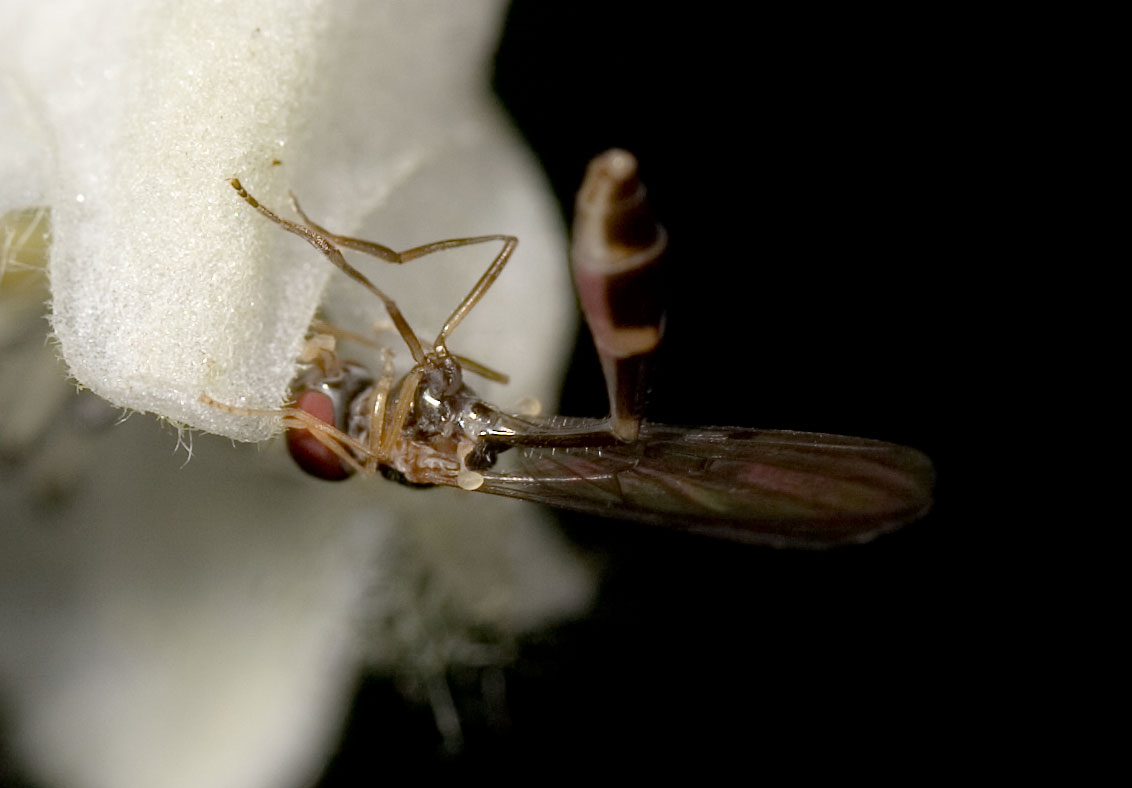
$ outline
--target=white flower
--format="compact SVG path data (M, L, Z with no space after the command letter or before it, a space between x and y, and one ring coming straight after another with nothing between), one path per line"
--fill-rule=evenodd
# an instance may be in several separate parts
M224 180L235 175L264 203L285 212L288 187L321 224L401 249L445 237L505 232L521 237L519 253L487 298L453 336L452 349L511 374L511 387L479 390L502 405L527 394L547 399L573 324L564 245L546 189L489 95L486 75L501 2L139 2L2 3L9 30L0 59L0 215L26 230L30 206L50 207L52 325L68 370L79 383L112 404L239 440L262 440L278 428L272 419L237 417L200 404L201 393L234 404L273 408L283 401L306 326L321 301L337 322L362 330L382 316L379 303L333 271L320 256L249 209ZM197 435L191 463L173 455L178 436L143 415L113 425L93 397L73 398L41 330L34 274L20 269L30 238L10 236L5 280L0 284L0 698L13 752L36 777L63 786L303 786L319 769L342 719L345 701L362 665L440 670L463 644L466 627L488 628L503 636L579 610L591 594L591 576L526 506L453 491L417 492L371 480L332 485L302 478L276 451ZM473 249L400 267L376 263L370 269L422 335L434 330L482 271L492 253Z

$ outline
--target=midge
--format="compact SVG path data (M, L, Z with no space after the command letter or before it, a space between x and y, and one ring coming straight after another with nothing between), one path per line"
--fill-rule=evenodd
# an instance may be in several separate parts
M914 449L869 439L778 430L671 427L641 421L646 363L660 341L663 310L656 276L667 236L650 214L633 156L614 149L591 161L577 200L571 261L581 304L603 364L612 412L607 419L534 418L501 410L479 398L464 381L465 371L505 382L506 376L448 351L448 338L500 274L518 243L514 236L494 235L441 241L399 252L379 244L334 234L315 223L291 200L303 223L287 221L257 202L235 178L230 181L241 197L268 219L309 242L343 272L375 295L383 304L413 358L413 368L397 381L388 348L380 376L337 357L334 336L357 338L323 325L308 344L290 406L280 411L292 456L306 472L325 479L380 474L410 485L442 485L535 501L610 518L633 520L775 546L818 547L863 541L917 519L929 509L934 475L930 460ZM451 314L430 346L420 341L393 300L345 260L339 248L355 250L392 263L403 263L445 249L497 241L503 246L480 279ZM260 412L224 405L204 396L206 402L234 412Z

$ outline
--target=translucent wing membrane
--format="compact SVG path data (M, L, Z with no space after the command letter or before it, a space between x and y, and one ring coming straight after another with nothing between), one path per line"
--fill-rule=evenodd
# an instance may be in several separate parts
M917 450L884 442L842 436L787 431L719 428L689 429L645 423L637 442L590 448L523 448L511 463L514 469L487 472L480 491L537 501L589 514L669 526L761 544L796 547L819 547L865 541L921 517L930 506L934 476L930 461ZM585 420L555 419L555 425L585 427Z

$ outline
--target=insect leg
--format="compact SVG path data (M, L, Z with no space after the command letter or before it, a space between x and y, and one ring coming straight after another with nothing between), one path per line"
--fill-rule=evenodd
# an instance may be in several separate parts
M202 403L230 413L249 415L270 415L280 417L283 426L289 430L306 430L317 441L329 450L356 472L366 475L371 475L372 471L361 465L354 455L371 457L370 449L331 425L300 409L291 407L276 410L245 408L220 402L203 393L200 397ZM371 464L367 459L367 466Z
M393 416L387 428L383 432L379 455L386 458L392 457L395 442L402 432L410 411L416 398L416 394L423 372L418 368L410 372L403 380L396 401Z
M324 254L331 262L348 276L362 285L381 300L416 362L421 364L424 360L424 353L418 339L393 300L386 295L367 278L345 260L341 253L328 236L316 228L284 219L261 204L243 188L238 179L232 177L229 182L241 197L264 216L279 225L284 229L302 238Z
M367 463L367 469L375 473L384 435L385 414L395 377L392 351L384 349L382 354L383 358L382 374L375 386L370 405L370 420L368 434L369 459Z
M667 232L653 219L638 172L636 159L626 151L612 149L591 161L577 197L571 253L572 268L581 305L601 362L610 402L612 431L623 441L635 441L640 429L648 364L662 337L664 310L664 291L660 264L667 245Z
M468 239L478 242L484 240L502 240L505 244L491 264L474 286L452 313L440 331L434 343L437 349L445 348L446 339L479 301L498 277L517 246L518 239L512 236L489 236L479 239Z
M382 345L372 338L339 327L316 318L310 326L315 332L347 340L375 349L383 349ZM472 359L458 354L451 354L465 371L472 372L486 379L505 384L510 380L507 375Z
M311 219L304 211L293 193L289 193L292 206L308 226L343 248L348 248L394 264L402 264L438 252L460 247L495 241L518 241L512 236L495 234L490 235L450 239L433 242L401 251L395 250L380 243L334 233Z
M470 292L456 308L443 326L434 343L435 348L446 350L446 339L484 295L501 272L516 248L519 239L513 236L499 234L443 240L399 251L372 241L334 234L312 220L303 210L294 194L290 193L291 205L309 227L342 247L365 253L387 262L401 264L441 251L495 241L502 242L504 246ZM506 376L480 364L472 362L467 365L468 369L489 379L506 383ZM469 360L458 358L462 364Z

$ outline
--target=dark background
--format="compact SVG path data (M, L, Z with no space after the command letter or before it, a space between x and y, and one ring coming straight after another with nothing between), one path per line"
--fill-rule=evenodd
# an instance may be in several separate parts
M785 769L795 776L900 776L907 762L930 774L953 769L980 744L969 683L981 670L981 635L970 606L979 533L969 499L960 503L963 387L954 334L964 320L959 282L972 281L966 227L975 219L962 199L972 118L961 109L964 53L948 22L923 13L899 18L811 10L754 12L741 18L714 6L665 10L637 3L516 1L497 59L496 89L547 171L568 218L587 160L610 146L636 153L656 211L670 233L671 304L663 353L654 374L648 414L656 422L777 427L865 436L912 445L932 456L939 474L936 507L924 520L866 546L822 552L776 552L637 526L564 516L567 534L610 564L592 616L526 641L506 675L506 713L484 708L476 677L455 672L450 678L464 726L464 749L446 755L428 709L405 703L388 680L369 680L358 694L350 728L322 786L364 785L401 766L418 776L521 775L532 778L607 761L636 770L664 769L676 763L758 776ZM605 413L604 389L587 335L582 334L564 391L563 411L577 416Z

